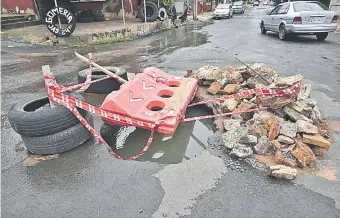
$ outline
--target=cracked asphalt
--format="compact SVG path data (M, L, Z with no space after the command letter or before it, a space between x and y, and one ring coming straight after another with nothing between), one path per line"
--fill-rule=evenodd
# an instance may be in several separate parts
M1 52L1 166L2 171L1 182L1 213L3 217L164 217L325 217L340 217L340 132L333 132L332 139L333 145L326 157L317 161L317 170L334 169L338 178L332 181L310 174L299 174L295 181L281 181L266 176L264 172L252 168L245 163L240 163L247 170L243 173L227 169L225 157L221 150L212 149L208 146L199 155L176 164L165 164L149 161L121 161L110 156L104 147L93 140L74 150L61 154L59 159L44 161L34 167L24 167L21 162L26 153L17 149L24 146L19 135L12 130L7 119L7 113L11 105L18 101L43 95L45 91L41 70L42 65L49 64L61 84L67 85L76 83L76 73L87 66L73 55L74 49L33 46L10 42L2 41ZM239 58L248 63L263 62L285 76L301 73L304 77L304 82L312 84L312 95L318 102L327 119L340 122L340 34L332 33L325 42L317 42L314 36L298 37L292 41L283 42L274 34L260 35L259 20L265 14L267 9L251 9L243 15L235 15L232 19L218 20L207 26L192 24L135 41L130 42L77 49L82 53L92 52L95 59L99 64L108 65L123 66L131 72L139 72L143 67L155 66L175 75L184 75L187 68L196 69L203 65L216 65L222 67L228 65L241 66L233 57L236 53ZM169 146L179 144L182 140L174 138L167 142ZM204 130L198 133L206 138L211 135L212 131ZM94 128L99 130L101 123L97 121Z

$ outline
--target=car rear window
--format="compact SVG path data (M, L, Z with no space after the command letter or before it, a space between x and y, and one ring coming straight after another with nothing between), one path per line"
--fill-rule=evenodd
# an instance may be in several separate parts
M235 2L234 5L242 5L244 3L241 1L237 1L239 2Z
M293 4L294 10L295 12L308 11L321 11L328 10L328 8L322 4L317 2L298 2L300 3L295 3Z

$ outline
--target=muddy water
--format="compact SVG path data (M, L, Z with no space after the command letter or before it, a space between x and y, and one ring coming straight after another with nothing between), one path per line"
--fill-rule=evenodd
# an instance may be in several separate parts
M189 122L180 124L172 138L156 133L150 149L143 156L138 159L140 161L149 161L167 164L173 164L182 162L183 160L192 158L200 154L207 147L207 138L215 132L213 121L212 119ZM126 158L139 153L145 145L150 135L150 131L133 127L117 126L113 126L106 124L97 116L95 116L94 121L95 129L100 132L103 138L107 141L114 151ZM190 117L211 114L208 108L202 106L198 107L188 108L186 115L186 117ZM90 103L96 106L100 106L106 95L90 94L83 94L85 101Z

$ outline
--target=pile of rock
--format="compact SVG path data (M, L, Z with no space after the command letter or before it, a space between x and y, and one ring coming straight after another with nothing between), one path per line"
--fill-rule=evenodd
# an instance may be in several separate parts
M242 99L229 99L222 102L213 103L217 112L220 113L246 111L253 108L266 107L270 107L269 110L255 112L250 112L223 118L223 133L222 138L227 151L231 155L242 159L252 157L255 155L271 155L276 164L281 165L269 170L269 174L278 178L294 179L297 173L293 168L303 168L307 167L314 168L316 165L316 157L323 157L330 147L332 143L325 139L330 137L327 124L318 108L317 101L310 99L311 85L305 83L299 92L294 93L290 96L278 97L269 97L250 95ZM200 67L195 74L190 72L189 77L197 78L201 87L204 87L209 94L215 98L219 95L229 95L255 88L262 88L285 89L301 81L303 76L299 75L287 77L281 77L272 69L267 67L261 63L256 63L249 68L245 67L235 68L228 66L225 69L209 66Z

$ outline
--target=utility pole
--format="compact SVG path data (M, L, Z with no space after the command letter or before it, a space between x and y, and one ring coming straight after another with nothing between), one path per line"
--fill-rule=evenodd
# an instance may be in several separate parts
M194 6L193 10L194 8L193 13L193 20L197 20L197 1L199 0L194 0Z

